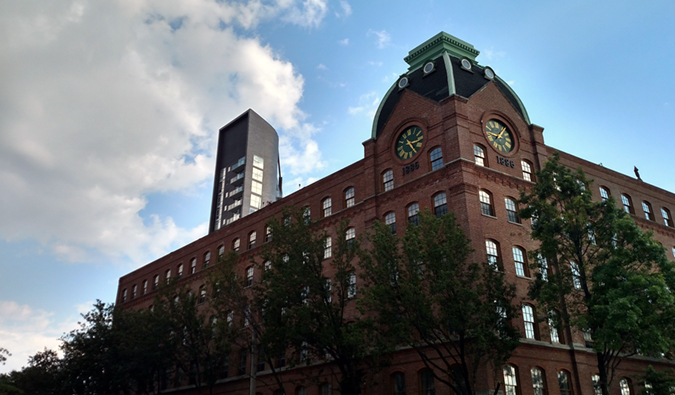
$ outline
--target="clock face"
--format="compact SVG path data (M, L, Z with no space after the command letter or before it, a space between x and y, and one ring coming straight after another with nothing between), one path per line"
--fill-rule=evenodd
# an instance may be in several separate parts
M491 118L487 123L485 127L485 132L488 140L496 150L506 153L511 152L514 148L514 139L512 134L506 125L499 121Z
M422 129L418 126L410 126L401 133L397 139L395 148L397 157L402 160L407 160L412 158L418 154L423 144L423 139L424 137Z

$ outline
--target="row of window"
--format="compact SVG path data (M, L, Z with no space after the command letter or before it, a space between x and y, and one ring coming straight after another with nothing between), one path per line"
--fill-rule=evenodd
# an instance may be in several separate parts
M474 144L473 148L474 150L474 160L477 165L485 167L489 166L485 147L479 144ZM532 163L526 160L521 160L522 178L527 181L533 181L533 168ZM514 168L514 165L509 166Z
M429 152L429 166L433 172L443 167L444 162L443 161L442 149L439 147L433 147ZM383 172L381 177L382 181L382 191L385 192L394 189L394 177L392 169L388 169ZM410 171L410 168L407 169Z
M505 395L516 395L521 394L520 381L518 368L514 365L508 364L503 366L504 386L504 391ZM546 377L545 369L535 366L530 369L533 395L545 395L549 393L548 383ZM558 389L561 395L573 395L573 388L570 371L562 370L556 371ZM633 395L632 383L630 379L624 377L619 380L620 395ZM602 395L602 391L599 385L600 377L596 374L591 375L591 381L593 385L593 390L595 395ZM648 388L648 384L644 386Z
M621 202L626 213L635 215L635 210L631 196L625 193L621 193ZM652 221L656 220L654 212L651 203L645 200L641 204L645 219ZM674 227L672 216L670 210L663 206L660 211L664 225L668 227ZM607 200L611 196L610 191L607 187L601 186L599 188L601 198L603 201Z

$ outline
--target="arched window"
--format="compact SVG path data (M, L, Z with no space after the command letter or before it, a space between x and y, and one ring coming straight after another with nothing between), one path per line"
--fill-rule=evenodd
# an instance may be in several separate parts
M475 163L480 166L487 166L487 160L485 154L485 149L482 145L475 144L473 147L474 151L474 155Z
M435 388L434 377L433 372L429 369L424 369L419 372L419 377L420 395L435 395Z
M442 215L447 213L447 203L446 194L444 193L439 193L434 196L434 214L438 217L442 216Z
M545 374L544 370L538 367L533 367L531 370L531 375L533 387L533 395L544 395L547 393L546 388L546 383Z
M171 271L169 268L168 271L167 269L165 273L166 279L166 283L168 284L170 282L171 278Z
M205 302L207 293L206 290L206 285L202 285L199 289L199 298L198 303L201 304Z
M634 214L634 210L631 197L627 194L622 194L621 197L622 203L624 207L625 212L630 214Z
M665 226L669 227L673 227L673 222L671 214L668 208L662 207L661 210L662 217L664 221Z
M323 217L327 217L331 215L332 213L332 201L330 197L326 198L322 201L322 209Z
M487 258L488 264L496 270L499 270L501 261L500 256L499 249L499 245L495 240L487 239L486 242L486 248Z
M528 339L532 339L539 340L538 328L536 324L534 310L532 306L528 304L524 304L522 307L522 312L525 331L525 337Z
M651 204L647 201L643 201L642 204L643 211L646 219L652 221L656 220L655 219L652 208Z
M196 265L197 261L196 258L192 258L191 261L190 273L193 274L196 272Z
M392 235L396 235L396 217L394 212L390 212L385 215L385 224L388 225L391 231Z
M248 249L251 249L255 247L257 235L256 231L253 231L249 233L248 238Z
M254 273L254 268L253 266L249 266L246 270L246 287L249 287L253 285Z
M507 220L510 222L515 223L520 223L520 220L517 213L517 207L516 202L513 198L507 197L505 199L505 204L507 216Z
M125 289L127 288L123 289L122 296L122 301L123 303L126 302L127 298L127 289Z
M208 267L210 263L210 258L211 256L210 251L206 251L208 252L204 253L204 268Z
M527 181L533 181L532 170L532 166L530 162L526 160L521 160L521 164L523 179Z
M272 228L268 226L266 228L266 234L265 241L268 242L272 240Z
M515 267L517 275L524 277L530 277L529 268L527 260L527 254L523 248L517 247L513 247L512 250Z
M383 190L384 192L388 191L394 188L393 171L391 170L387 170L382 174Z
M225 251L225 247L224 245L220 245L218 248L218 253L219 259L223 259L222 258L224 255Z
M597 374L593 374L591 378L592 378L592 380L594 392L595 395L602 395L602 389L600 383L600 376Z
M355 201L354 198L354 189L355 188L351 187L344 191L344 207L347 208L354 206Z
M149 281L145 280L143 282L143 289L142 293L144 296L147 292L148 282Z
M504 387L504 395L518 395L518 379L517 368L512 365L503 365Z
M232 250L236 252L238 252L240 247L240 240L239 238L235 238L232 243Z
M137 286L135 283L132 288L132 299L135 299L137 296Z
M311 210L309 206L305 206L304 208L303 206L303 220L306 225L311 223Z
M402 372L397 372L392 374L391 378L393 390L394 395L405 395L406 393L405 374Z
M479 190L479 196L481 207L481 214L489 216L495 216L494 212L494 208L492 204L492 196L490 192L486 190Z
M631 383L629 379L627 378L622 378L619 382L620 392L621 390L621 395L631 395L632 391L631 390Z
M177 273L179 280L182 277L184 269L184 267L183 263L180 263L177 268Z
M153 290L156 290L158 288L159 284L159 275L155 275L154 278Z
M437 147L430 151L429 157L432 171L440 168L443 167L443 162L442 151L440 147Z
M572 395L572 385L571 385L569 373L566 371L562 370L557 372L558 382L560 393L562 395Z
M608 200L610 195L610 192L608 188L603 186L600 186L599 189L601 200L604 201Z
M417 203L412 203L407 207L408 217L408 222L416 226L419 225L419 204Z
M324 239L324 259L327 259L332 257L332 240L330 236L329 236Z

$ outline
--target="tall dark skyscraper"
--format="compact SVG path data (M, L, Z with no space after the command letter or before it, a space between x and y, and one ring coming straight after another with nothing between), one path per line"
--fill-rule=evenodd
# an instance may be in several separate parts
M278 136L274 128L255 112L250 109L220 129L218 143L211 214L209 225L209 233L219 229L242 217L254 212L282 196L278 146Z

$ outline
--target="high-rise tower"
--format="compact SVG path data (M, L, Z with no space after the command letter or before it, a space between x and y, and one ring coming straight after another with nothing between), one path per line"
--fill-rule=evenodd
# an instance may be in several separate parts
M255 112L251 108L220 129L218 143L211 214L209 225L209 233L214 231L277 200L282 194L278 147L278 136L274 128Z

